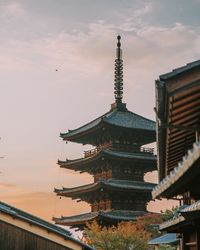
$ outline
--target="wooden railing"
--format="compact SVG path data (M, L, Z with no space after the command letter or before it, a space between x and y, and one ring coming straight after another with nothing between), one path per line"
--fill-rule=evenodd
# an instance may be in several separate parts
M96 148L90 150L84 151L84 156L85 158L90 157L96 154L100 151L101 148L100 147L96 147Z
M137 147L133 145L127 144L113 143L109 143L111 144L102 145L90 150L84 151L84 156L85 158L90 157L97 154L101 149L110 149L114 151L129 152L139 153L143 153L154 154L154 148L138 147Z
M150 148L142 147L140 148L140 152L142 152L147 153L154 154L154 148Z

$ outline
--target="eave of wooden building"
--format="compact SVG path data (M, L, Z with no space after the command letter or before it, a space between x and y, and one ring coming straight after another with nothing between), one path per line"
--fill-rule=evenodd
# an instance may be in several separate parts
M127 152L113 151L109 149L102 149L94 154L93 154L89 157L80 158L80 159L61 161L59 159L58 164L59 164L61 168L65 168L74 170L76 171L93 173L98 171L98 168L101 169L106 166L105 162L112 162L116 163L111 165L116 168L119 162L120 162L121 167L126 166L127 166L127 164L132 167L137 167L137 163L139 162L139 167L147 171L151 171L156 170L156 156L153 154L141 152L139 153Z
M190 149L195 141L200 128L200 60L175 70L165 75L161 75L159 80L156 83L156 99L157 127L158 153L158 160L159 176L160 180L167 176L176 166L188 149Z
M117 223L121 221L135 221L135 220L138 216L142 216L148 213L144 211L136 211L116 210L109 210L107 211L103 211L93 212L72 216L63 216L60 218L54 218L54 220L57 224L74 227L74 228L79 227L84 228L87 222L92 222L93 220L98 221L102 221L104 225L105 223L105 222L113 224Z
M149 119L143 117L125 109L126 110L121 110L114 108L100 117L85 125L74 130L70 130L66 133L61 133L60 135L65 141L69 141L86 144L97 145L101 144L104 141L110 141L110 139L119 139L123 138L125 140L127 137L127 141L138 141L142 145L150 143L155 141L155 122Z
M94 193L104 193L102 192L106 191L116 192L114 191L121 192L129 192L129 190L132 194L136 193L146 193L150 194L155 186L156 184L146 182L138 181L134 181L118 180L110 179L108 180L104 180L100 181L90 184L76 187L72 188L67 188L63 187L62 189L55 189L55 191L59 196L63 196L70 197L74 199L78 199L82 196L87 195Z
M198 144L194 143L193 148L188 151L188 152L166 178L165 178L156 186L155 187L152 192L153 199L162 197L165 198L170 198L178 195L188 191L190 190L190 196L196 199L200 196L200 191L198 188L200 176L200 141Z
M198 201L189 206L185 205L182 209L180 206L179 210L175 216L171 219L165 222L160 225L160 229L161 231L174 232L182 232L186 229L184 228L191 228L197 226L197 222L199 225L200 219L200 201Z

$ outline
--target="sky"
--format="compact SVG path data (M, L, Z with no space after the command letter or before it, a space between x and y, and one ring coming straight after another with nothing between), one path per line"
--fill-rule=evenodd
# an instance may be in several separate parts
M59 132L65 132L69 129L74 129L107 112L114 100L113 88L115 51L116 47L116 37L119 33L122 38L122 43L124 66L124 95L123 99L129 110L146 117L155 120L153 109L155 105L155 93L154 81L162 74L200 58L200 0L111 0L107 1L89 0L0 0L0 103L1 122L0 127L0 156L5 157L0 160L0 200L11 204L50 221L52 216L71 215L89 211L89 206L85 203L77 203L67 198L59 199L53 192L54 188L69 187L92 182L91 176L84 174L77 174L72 171L59 169L56 160L73 159L83 156L83 150L91 147L71 143L65 144L59 136ZM158 212L172 205L173 202L157 201L149 203L149 210ZM155 183L157 174L155 172L145 178Z

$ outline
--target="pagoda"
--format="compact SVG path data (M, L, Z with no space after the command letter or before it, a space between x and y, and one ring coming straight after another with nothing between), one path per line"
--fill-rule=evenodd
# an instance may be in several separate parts
M151 192L155 184L144 181L144 174L150 171L156 170L156 158L152 148L146 148L142 146L156 141L155 122L145 118L130 111L126 108L126 104L122 102L123 92L123 65L121 45L120 41L121 37L118 36L115 65L114 93L115 101L108 112L94 120L74 130L70 130L66 133L59 134L63 140L73 142L93 145L94 149L84 152L84 157L79 159L72 160L58 161L59 167L81 172L80 173L86 172L94 176L94 183L71 188L64 187L61 189L54 189L58 196L70 197L78 201L84 201L90 204L91 208L91 212L74 216L57 218L53 218L57 224L69 226L73 228L83 229L86 223L95 220L101 225L106 226L115 225L121 221L134 221L137 216L141 216L147 213L147 204L151 199Z

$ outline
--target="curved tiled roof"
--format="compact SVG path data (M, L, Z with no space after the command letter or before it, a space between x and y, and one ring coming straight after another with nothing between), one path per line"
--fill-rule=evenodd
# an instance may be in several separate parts
M145 118L130 111L126 110L122 111L115 108L94 120L76 129L72 130L68 130L68 132L66 133L61 133L60 136L65 139L67 140L67 139L82 133L87 132L92 129L101 125L104 123L115 126L123 128L131 129L135 129L151 131L155 131L155 122L149 119Z
M54 218L54 220L56 223L65 225L66 224L70 225L70 223L73 224L86 223L84 222L90 221L94 219L101 218L108 218L119 221L120 220L127 220L127 221L131 220L135 220L137 216L142 216L148 212L143 211L139 211L121 210L107 210L109 211L105 211L91 212L73 216L63 216L60 218Z
M135 129L150 130L154 131L155 129L155 122L149 119L145 118L130 111L120 111L116 109L116 110L113 111L108 113L104 116L103 115L103 120L108 123L114 125L127 128Z
M73 194L85 193L103 188L118 190L129 190L139 192L151 192L153 188L156 184L146 182L136 181L118 180L110 179L108 180L104 180L100 181L90 184L76 187L72 188L67 188L63 187L62 189L55 189L55 191L58 195L69 196L69 197L75 195Z
M140 152L140 153L129 152L125 152L115 151L108 149L103 149L101 150L95 154L89 157L81 158L73 160L60 161L59 159L58 164L62 167L72 167L75 165L82 165L86 164L90 162L96 161L97 159L101 159L101 157L105 157L118 159L128 161L135 161L140 160L151 162L155 162L155 170L156 168L156 156L152 154L148 153L144 153ZM148 169L148 164L147 167Z

